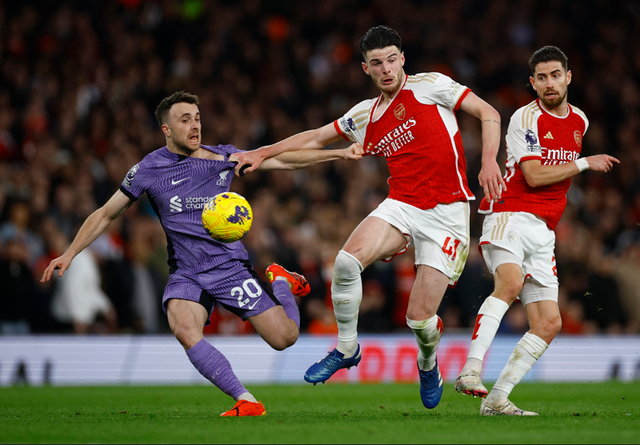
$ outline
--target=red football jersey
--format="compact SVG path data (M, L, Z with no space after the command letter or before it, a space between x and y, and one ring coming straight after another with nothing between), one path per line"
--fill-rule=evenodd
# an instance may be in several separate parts
M543 165L555 165L576 161L580 156L583 137L588 127L588 120L583 112L576 107L569 106L569 112L565 117L559 117L551 114L544 109L538 99L516 111L510 121L506 137L507 156L505 181L507 185L507 191L503 193L500 201L490 203L483 199L479 208L480 213L503 212L527 212L535 214L543 218L551 229L555 228L563 213L567 202L566 194L571 182L570 178L554 184L534 188L529 186L520 167L520 163L528 160L539 159Z
M390 172L388 197L414 206L424 210L432 208L441 203L445 204L475 199L467 184L466 163L461 137L454 112L470 90L441 73L424 73L407 77L401 89L380 117L374 121L373 117L381 97L361 102L334 123L335 128L345 139L362 144L366 155L385 156Z

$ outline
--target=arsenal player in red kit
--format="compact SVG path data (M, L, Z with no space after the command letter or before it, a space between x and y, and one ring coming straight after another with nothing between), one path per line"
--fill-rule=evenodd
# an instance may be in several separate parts
M319 128L297 134L277 143L238 156L237 175L243 167L249 172L257 169L263 160L283 152L302 149L320 149L343 138L363 145L365 155L385 156L390 172L388 197L354 231L336 257L332 281L332 299L339 330L337 348L309 368L304 377L310 383L324 382L340 369L357 365L362 358L357 339L357 322L362 293L361 272L375 261L392 258L414 243L417 277L411 292L407 312L407 324L414 332L419 348L417 363L421 382L420 391L422 401L426 408L436 408L442 393L442 380L436 359L436 351L442 332L442 323L436 313L447 287L456 283L464 267L469 245L469 200L475 199L467 184L464 150L454 111L460 109L479 119L482 127L482 168L478 177L487 197L498 198L506 187L496 160L500 139L500 117L496 110L464 86L442 74L433 72L409 76L404 71L405 56L401 49L401 39L397 32L387 26L377 26L367 31L359 43L364 59L362 68L381 92L379 97L361 102L336 121Z
M567 92L572 76L566 55L555 46L546 46L535 52L529 60L531 72L530 83L539 96L536 100L516 111L510 121L506 137L507 155L505 181L509 186L500 199L491 201L482 200L479 213L486 213L480 245L484 259L495 280L495 290L484 302L479 311L467 361L455 384L456 391L484 398L479 412L483 415L537 415L537 413L517 408L508 398L512 390L541 356L561 328L561 320L558 306L558 281L555 262L555 228L566 206L566 196L571 177L585 170L608 173L619 160L605 154L581 158L582 140L588 126L588 120L582 111L567 103ZM518 296L525 307L531 328L519 342L490 394L481 382L480 374L484 357L495 335L504 314Z

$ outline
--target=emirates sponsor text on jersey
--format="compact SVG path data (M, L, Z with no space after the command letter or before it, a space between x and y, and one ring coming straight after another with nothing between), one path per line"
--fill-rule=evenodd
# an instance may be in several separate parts
M554 165L563 164L577 160L580 156L579 152L572 150L566 150L561 147L558 149L549 149L545 147L542 147L541 156L543 165Z
M371 150L367 150L370 154L375 155L382 153L387 158L404 146L415 139L412 133L409 129L417 124L416 120L412 117L407 120L385 135Z

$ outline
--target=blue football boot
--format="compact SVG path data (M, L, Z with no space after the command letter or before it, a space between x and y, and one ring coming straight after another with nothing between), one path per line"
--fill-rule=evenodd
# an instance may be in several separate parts
M423 371L418 368L420 380L420 395L424 406L429 409L435 408L440 402L443 392L443 381L436 358L436 364L432 370L428 371Z
M341 369L345 368L349 369L353 366L357 366L361 360L361 354L360 345L358 345L356 352L352 357L345 359L344 354L335 349L328 354L328 355L311 366L306 372L304 376L304 380L315 385L318 383L323 383L331 377L336 372Z

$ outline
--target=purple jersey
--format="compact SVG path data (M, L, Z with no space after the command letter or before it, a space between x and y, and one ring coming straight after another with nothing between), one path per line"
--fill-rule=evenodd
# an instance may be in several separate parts
M228 192L234 175L233 170L236 164L228 161L228 156L241 151L231 145L205 146L201 147L217 154L224 155L227 160L222 161L181 156L168 150L166 146L150 153L129 170L119 189L130 198L136 200L146 192L167 236L169 273L181 270L190 273L197 273L209 270L231 260L248 260L248 253L240 241L232 243L221 243L212 239L203 227L201 213L209 199L222 192Z

